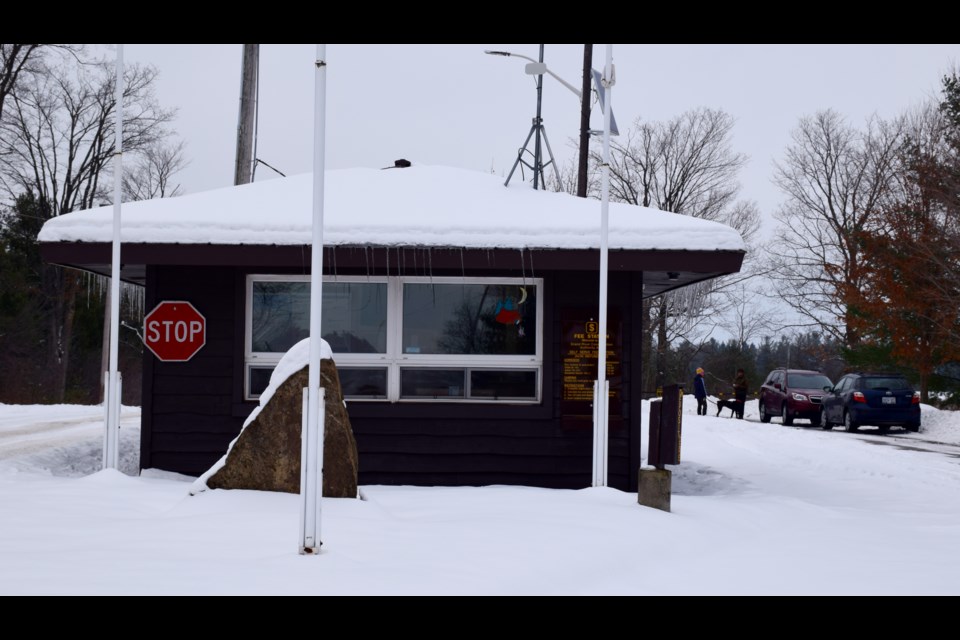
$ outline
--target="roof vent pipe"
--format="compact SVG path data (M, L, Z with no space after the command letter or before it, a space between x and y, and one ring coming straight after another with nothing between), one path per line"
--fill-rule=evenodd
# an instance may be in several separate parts
M393 167L384 167L384 169L397 168L407 168L413 165L409 160L403 158L395 160Z

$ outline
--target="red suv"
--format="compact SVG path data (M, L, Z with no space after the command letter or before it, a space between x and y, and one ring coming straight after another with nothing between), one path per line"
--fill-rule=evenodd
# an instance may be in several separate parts
M779 368L770 372L760 390L759 399L759 411L761 422L768 423L774 415L780 415L783 425L792 425L795 418L806 419L814 426L822 426L822 401L826 390L833 387L831 380L820 372L804 370Z

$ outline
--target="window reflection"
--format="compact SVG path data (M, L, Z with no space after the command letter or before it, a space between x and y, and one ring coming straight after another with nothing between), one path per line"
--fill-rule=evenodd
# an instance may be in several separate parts
M387 297L387 285L383 283L325 283L323 288L322 317L323 338L328 342L335 353L386 353ZM284 282L254 281L253 286L252 317L252 352L283 353L299 341L309 336L309 282Z
M535 285L421 284L406 283L403 292L403 353L411 354L533 355L536 348L536 289Z

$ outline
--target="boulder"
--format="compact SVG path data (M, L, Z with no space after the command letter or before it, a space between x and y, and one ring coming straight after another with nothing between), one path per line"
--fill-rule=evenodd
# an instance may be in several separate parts
M308 367L304 367L284 381L243 430L227 455L225 464L206 480L206 486L212 489L244 489L300 493L300 475L303 390L308 385ZM358 455L350 421L343 398L336 366L332 360L324 358L321 362L321 385L325 390L325 426L323 472L323 496L356 498L358 490Z

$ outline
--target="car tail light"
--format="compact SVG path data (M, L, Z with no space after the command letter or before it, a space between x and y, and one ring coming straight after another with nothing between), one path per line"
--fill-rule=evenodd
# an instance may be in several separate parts
M865 403L866 399L863 393L858 391L854 391L852 396L855 403L856 402Z
M912 397L912 404L919 404L920 402L920 394L918 391L914 393Z

